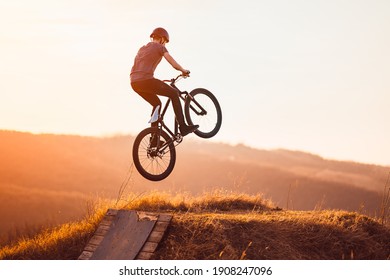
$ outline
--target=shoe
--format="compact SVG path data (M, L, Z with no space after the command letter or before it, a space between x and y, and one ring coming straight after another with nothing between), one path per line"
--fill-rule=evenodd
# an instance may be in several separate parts
M153 148L157 148L158 145L158 148L162 147L165 143L166 142L161 139L158 142L158 138L157 135L155 135L150 137L150 147Z
M199 125L183 125L185 126L180 126L180 131L182 136L185 136L195 131L199 128Z

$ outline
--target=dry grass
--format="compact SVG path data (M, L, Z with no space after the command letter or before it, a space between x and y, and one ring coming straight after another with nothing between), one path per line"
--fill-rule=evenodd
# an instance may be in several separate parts
M87 214L86 218L81 221L72 223L67 223L60 226L46 229L32 238L23 238L13 246L6 246L0 249L0 259L8 259L29 260L27 259L44 260L59 259L64 260L71 259L75 259L75 256L80 254L80 248L81 244L86 244L94 232L100 221L106 213L106 207L97 207L92 210L92 214Z
M338 259L388 259L390 255L390 233L389 229L366 217L358 214L340 211L319 211L307 212L285 211L266 211L268 212L228 213L198 214L188 213L180 215L175 215L165 239L160 245L155 257L157 259L289 259L317 259L321 260Z
M0 259L77 259L108 208L113 208L160 212L169 212L174 214L168 231L154 255L154 259L390 259L390 229L365 216L354 213L339 211L286 211L276 207L269 201L263 199L261 195L249 195L220 191L216 191L194 198L188 195L153 192L146 194L131 194L125 199L121 199L120 203L110 202L100 202L88 205L88 216L82 221L68 224L45 231L31 239L21 240L18 244L0 249Z
M387 179L383 192L382 199L379 212L379 221L383 224L388 224L390 221L390 173L389 171Z

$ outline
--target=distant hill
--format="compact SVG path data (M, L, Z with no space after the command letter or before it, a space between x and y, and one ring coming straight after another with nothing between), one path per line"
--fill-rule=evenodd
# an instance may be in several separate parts
M246 147L242 145L232 146L221 144L199 144L192 145L192 149L183 150L183 159L176 170L179 175L186 174L185 179L177 180L177 185L191 185L200 184L196 187L212 186L218 182L220 186L241 190L251 193L261 193L270 198L281 207L299 210L311 210L317 207L325 209L343 209L351 211L360 210L373 215L378 207L390 168L381 166L331 160L324 159L318 156L297 151L279 150L259 150ZM189 163L191 157L195 159L193 164ZM191 165L191 170L186 168Z
M124 191L142 193L154 190L188 193L196 195L216 189L221 189L253 194L263 193L264 197L269 198L279 207L292 210L339 209L357 211L374 216L378 210L389 167L323 159L318 156L297 151L279 150L258 150L240 145L234 146L202 140L186 140L177 147L177 162L172 175L162 182L151 182L144 179L134 170L130 169L132 161L131 155L133 136L125 135L103 138L66 135L34 134L0 130L0 241L12 238L24 230L41 225L56 224L77 219L86 213L90 201L100 198L117 199L120 187L130 173L131 177Z

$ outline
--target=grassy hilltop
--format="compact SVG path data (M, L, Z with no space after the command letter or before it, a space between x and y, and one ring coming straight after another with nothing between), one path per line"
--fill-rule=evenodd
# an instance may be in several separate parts
M274 206L272 202L265 200L262 196L227 192L216 192L196 197L170 194L159 192L152 192L145 195L131 194L120 202L101 202L90 207L88 215L80 222L69 223L44 231L32 238L22 240L15 244L0 248L0 259L77 259L86 244L93 234L108 208L122 208L136 210L173 213L173 218L166 234L155 252L154 259L271 259L316 259L323 260L346 259L390 259L390 229L369 217L353 212L331 210L301 211L284 210Z

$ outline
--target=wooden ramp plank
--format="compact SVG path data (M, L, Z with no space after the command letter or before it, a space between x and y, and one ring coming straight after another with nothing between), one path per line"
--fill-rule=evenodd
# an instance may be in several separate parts
M155 224L155 221L147 220L138 221L138 214L134 211L118 211L116 217L112 222L110 229L106 234L104 238L90 259L101 260L128 260L134 259L147 239Z
M157 248L159 243L163 237L164 234L172 218L172 215L166 214L160 214L156 223L146 242L145 243L140 252L137 256L136 259L141 260L146 260L150 259Z
M115 260L150 259L162 238L167 228L172 217L170 214L160 214L144 212L139 212L131 210L121 210L109 209L101 222L94 235L84 249L84 250L78 259L83 260L91 259L98 260Z

